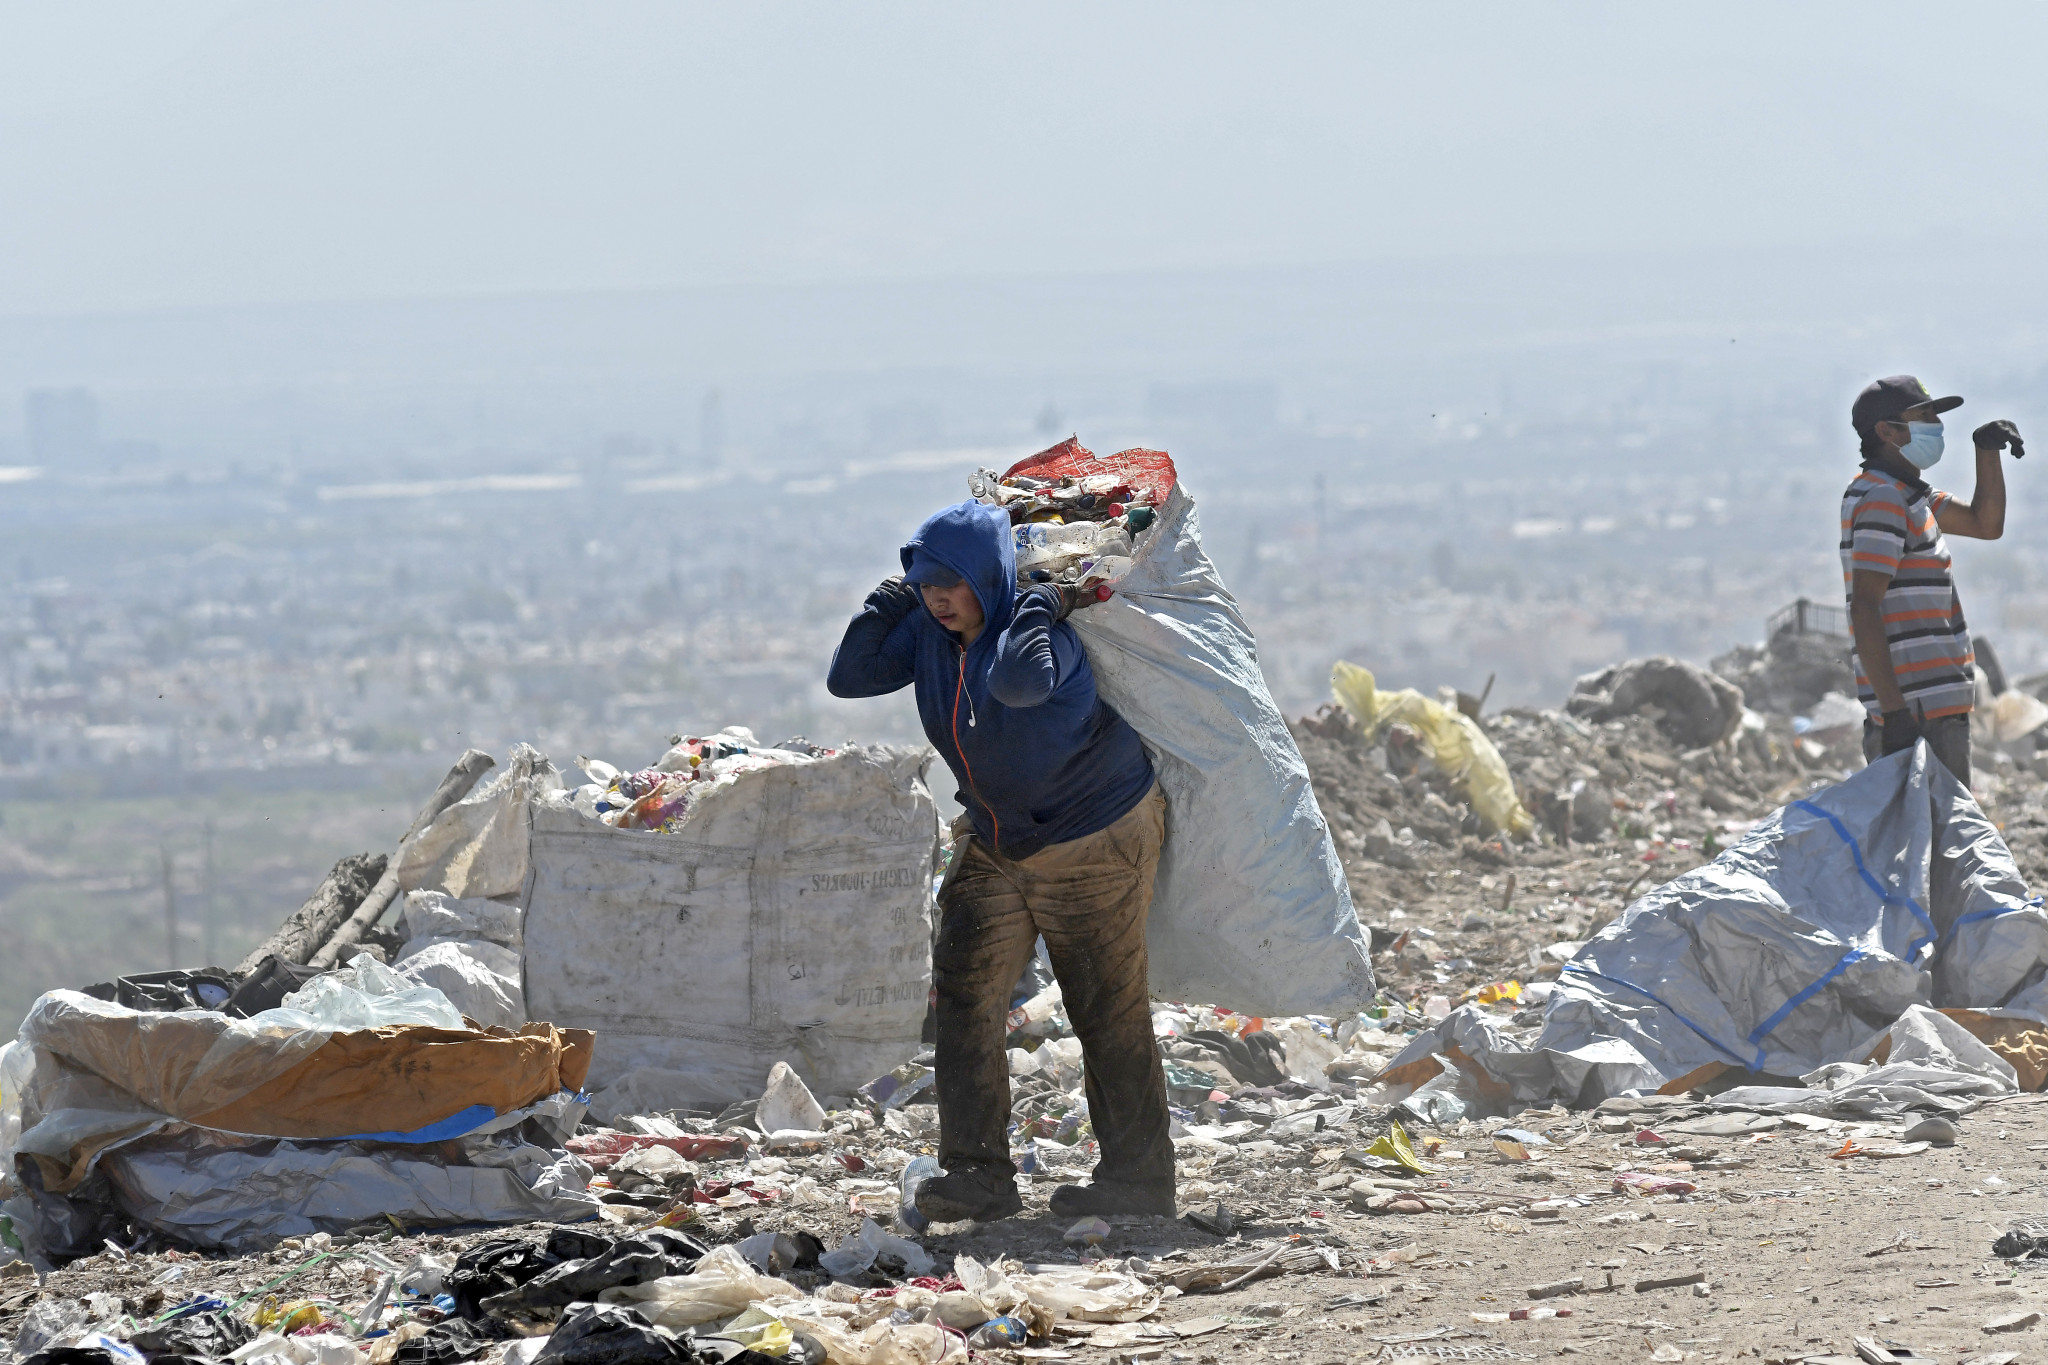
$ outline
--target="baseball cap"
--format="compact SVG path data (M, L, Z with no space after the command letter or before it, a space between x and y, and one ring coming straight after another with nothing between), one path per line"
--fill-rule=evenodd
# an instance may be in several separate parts
M1873 381L1860 392L1852 406L1852 426L1860 437L1873 437L1876 423L1900 421L1903 413L1916 406L1927 405L1937 414L1959 407L1965 400L1958 395L1934 399L1923 383L1911 375L1896 375Z
M913 549L910 566L905 574L905 582L914 585L926 584L942 588L950 588L962 582L961 575L920 546Z

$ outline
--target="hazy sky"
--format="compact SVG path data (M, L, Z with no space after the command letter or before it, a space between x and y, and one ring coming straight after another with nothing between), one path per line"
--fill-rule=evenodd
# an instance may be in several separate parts
M0 0L0 316L204 304L780 281L1280 264L1394 257L1919 239L1957 250L1976 238L2033 238L2048 213L2048 8L2037 4L1200 4L768 4L203 0Z

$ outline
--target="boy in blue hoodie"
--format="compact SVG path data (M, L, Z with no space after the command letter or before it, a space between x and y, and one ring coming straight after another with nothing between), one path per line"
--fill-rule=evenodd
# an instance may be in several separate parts
M1002 510L969 501L933 514L901 552L905 573L878 586L850 624L832 662L827 688L840 697L875 696L913 685L924 730L954 773L972 833L959 842L942 891L934 968L937 1002L936 1082L943 1175L924 1182L915 1204L932 1221L994 1220L1021 1210L1007 1135L1010 1116L1006 1020L1010 991L1042 935L1085 1059L1087 1108L1101 1153L1091 1185L1060 1185L1049 1200L1057 1216L1174 1212L1174 1166L1162 1065L1150 1019L1145 926L1164 829L1165 802L1137 733L1098 696L1086 654L1065 616L1072 604L1050 584L1017 589L1011 522Z

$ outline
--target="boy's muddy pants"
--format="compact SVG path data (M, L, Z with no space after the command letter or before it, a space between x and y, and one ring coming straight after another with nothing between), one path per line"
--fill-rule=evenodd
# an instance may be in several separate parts
M1100 1151L1095 1180L1166 1190L1174 1188L1174 1162L1161 1056L1152 1032L1147 979L1146 919L1164 833L1165 799L1157 783L1139 803L1108 828L1015 861L988 850L979 838L964 839L940 895L940 930L935 951L936 1035L935 1080L941 1129L939 1163L949 1172L976 1168L996 1183L1014 1177L1007 1131L1011 1116L1006 1024L1012 989L1042 934L1069 1019L1083 1048L1089 1116Z

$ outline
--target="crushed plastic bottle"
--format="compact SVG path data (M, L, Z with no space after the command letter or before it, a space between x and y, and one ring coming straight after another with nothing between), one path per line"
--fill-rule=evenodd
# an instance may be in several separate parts
M925 1181L943 1173L935 1156L923 1155L912 1160L905 1168L901 1176L898 1218L899 1225L913 1232L922 1233L929 1227L929 1220L914 1206L917 1190Z
M1004 1315L989 1320L973 1331L968 1338L969 1345L978 1349L996 1349L1023 1345L1029 1337L1029 1328L1023 1320L1014 1316Z

